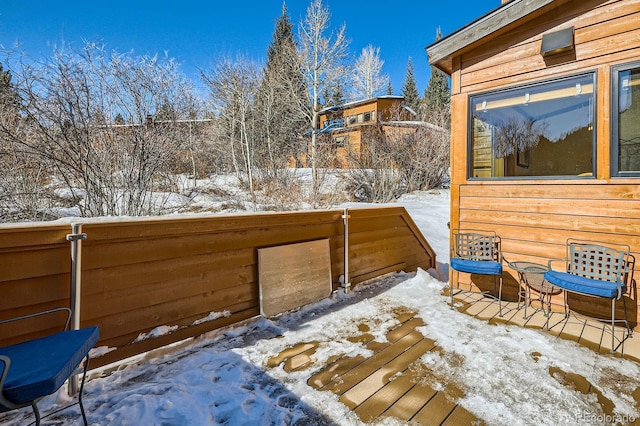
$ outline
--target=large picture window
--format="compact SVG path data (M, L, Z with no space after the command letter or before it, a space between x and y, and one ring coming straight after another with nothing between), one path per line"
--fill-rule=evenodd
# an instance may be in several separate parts
M613 68L612 73L612 143L612 176L640 176L640 62L630 65Z
M472 96L470 100L470 127L469 178L582 177L593 177L595 167L595 109L594 105L595 85L595 75L591 73L564 79L551 81L498 92Z

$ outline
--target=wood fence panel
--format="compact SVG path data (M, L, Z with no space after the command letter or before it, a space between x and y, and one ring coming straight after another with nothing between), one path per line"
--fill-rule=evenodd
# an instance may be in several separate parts
M70 306L70 244L65 237L72 231L69 225L39 225L4 225L0 227L0 287L2 294L0 301L0 320L16 317L63 306ZM26 339L38 337L62 330L66 317L57 314L0 326L0 340L7 344Z
M84 220L82 231L88 235L82 243L82 275L81 326L99 325L101 336L98 346L109 348L109 353L92 360L92 366L100 366L259 315L258 249L322 239L329 239L333 290L339 287L339 276L344 274L344 245L343 210L280 213L132 219L128 220ZM70 243L64 238L72 231L69 225L51 226L32 225L0 227L0 253L9 266L0 274L0 284L8 297L0 300L0 316L6 318L51 307L70 306ZM349 232L350 281L354 284L389 272L435 267L435 254L403 207L350 209ZM0 335L0 345L52 331L50 324L41 324L36 332L32 325L9 328Z

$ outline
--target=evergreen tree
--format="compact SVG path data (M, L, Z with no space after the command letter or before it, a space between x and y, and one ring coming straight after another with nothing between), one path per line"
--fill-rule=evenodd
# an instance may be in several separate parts
M114 124L119 125L124 125L125 123L125 121L121 113L118 113L115 118L114 120Z
M18 101L18 96L12 83L12 76L10 70L4 70L2 63L0 63L0 106L1 110L6 112L9 108L17 111Z
M418 112L420 104L420 97L414 77L414 71L412 61L410 57L409 57L407 65L407 69L405 79L403 85L403 91L404 101L405 105Z
M451 94L446 75L440 70L431 65L431 76L427 87L425 90L423 102L424 108L425 118L430 121L437 121L440 125L444 124L449 125L450 117L450 102ZM438 28L436 34L436 41L440 40L442 36L440 28Z
M167 98L165 98L160 106L156 112L155 117L155 121L174 121L178 119L178 115L174 108L171 104Z
M343 105L346 101L344 95L344 91L342 83L337 82L334 88L326 87L322 94L322 98L324 101L324 108Z
M391 81L389 81L388 84L386 94L389 95L393 95L393 89Z
M306 100L306 86L300 69L296 43L293 32L293 26L287 13L286 3L283 3L281 16L276 21L272 40L267 50L267 60L265 65L263 78L257 96L256 104L261 121L262 131L262 143L260 149L264 157L269 159L270 166L275 170L279 167L283 167L288 157L299 152L298 142L306 127L306 119L300 114L298 106Z

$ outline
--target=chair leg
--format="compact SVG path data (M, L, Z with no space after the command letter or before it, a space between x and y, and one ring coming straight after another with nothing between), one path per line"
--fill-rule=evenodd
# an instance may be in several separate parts
M629 324L627 313L626 302L626 298L625 300L624 295L622 295L623 304L625 319L625 323L627 330L627 337L630 338L632 337L632 330Z
M457 276L459 280L459 272L455 270L452 271L451 274L449 282L450 286L450 305L451 309L454 309L454 305L453 288L453 278Z
M89 354L85 359L82 378L78 396L78 404L79 404L83 420L85 426L88 426L88 423L85 411L83 404L82 396L89 362Z
M614 354L615 352L615 298L612 298L612 312L611 323L612 331L611 329L612 338L611 353Z
M36 426L40 426L41 418L40 414L36 401L33 401L31 405L34 413L35 419L35 424Z
M501 300L502 296L502 292L503 282L502 276L501 274L499 279L500 281L498 296L499 306L499 317L503 317L502 311ZM495 286L495 280L497 280L497 276L494 276L494 288Z

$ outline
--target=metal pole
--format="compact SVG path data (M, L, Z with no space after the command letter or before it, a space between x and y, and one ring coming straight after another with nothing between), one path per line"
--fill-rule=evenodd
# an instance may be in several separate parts
M73 331L80 329L81 287L81 247L82 240L87 238L86 234L82 232L82 223L74 223L72 226L72 233L67 235L66 239L71 242L71 307L72 315L71 322ZM77 375L74 375L69 378L69 386L68 390L70 397L78 393L79 388Z
M344 208L344 212L342 216L343 220L344 228L344 281L342 285L345 290L345 293L348 293L351 286L349 278L349 239L348 220L350 216L348 212L348 208Z

